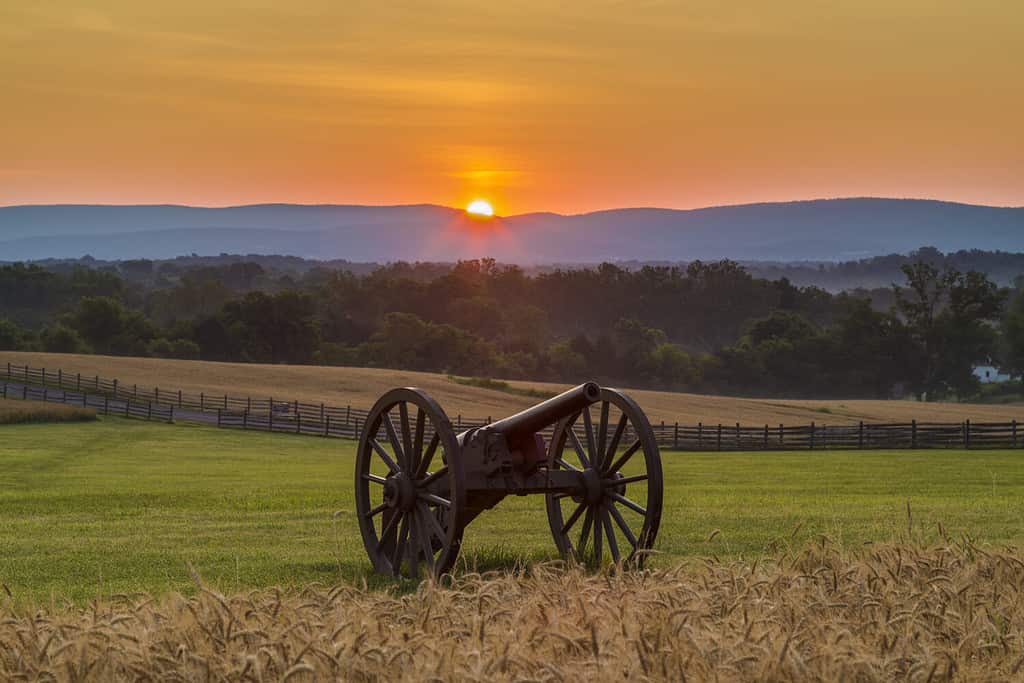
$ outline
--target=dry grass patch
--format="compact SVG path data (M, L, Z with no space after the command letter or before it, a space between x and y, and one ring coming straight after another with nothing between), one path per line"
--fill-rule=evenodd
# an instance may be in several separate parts
M382 393L396 386L419 386L435 396L453 419L459 414L475 418L504 416L538 402L532 395L558 393L569 385L539 381L507 381L510 390L490 388L478 379L474 385L461 384L441 374L370 368L272 365L19 352L2 352L0 362L43 367L119 379L125 387L132 384L193 393L205 392L211 398L224 394L303 401L368 409ZM759 425L798 424L849 424L859 422L908 422L912 419L934 422L958 422L968 419L978 422L1024 421L1024 404L992 405L874 400L792 400L754 399L642 390L628 390L654 422Z
M157 600L139 594L82 609L0 607L0 678L7 680L408 680L507 681L626 680L753 681L824 680L879 681L1007 680L1021 675L1024 656L1024 562L1017 551L987 552L969 545L923 549L911 546L881 546L848 553L824 543L755 565L712 561L668 570L595 576L551 566L487 575L464 575L444 585L424 583L412 593L373 591L347 586L262 591L226 596L201 585L195 598L174 595Z
M37 423L73 422L93 421L97 419L95 411L65 405L39 402L8 399L0 399L0 425Z

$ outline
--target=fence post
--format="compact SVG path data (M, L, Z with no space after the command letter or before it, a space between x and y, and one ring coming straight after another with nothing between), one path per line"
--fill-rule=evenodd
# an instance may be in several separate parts
M297 434L301 433L301 413L300 413L296 411L296 432Z
M133 384L133 398L137 398L138 392L137 384Z
M271 401L268 412L268 431L273 432L273 403L271 398Z
M812 421L810 425L810 440L809 442L810 446L810 450L814 450L815 442L814 444L815 430L815 423Z
M58 387L62 389L63 389L63 376L62 369L58 369Z
M220 427L222 426L222 410L219 406L217 409L217 426Z
M178 407L180 408L182 405L182 392L179 388L178 393Z
M964 436L964 444L965 448L970 449L970 421L969 419L965 421Z
M48 400L48 390L44 383L43 390L43 402L47 402Z
M201 392L200 397L200 410L202 413L205 409L205 397L203 392Z
M780 449L784 447L784 426L781 422L779 425L779 443Z
M741 450L742 445L741 438L741 429L740 424L738 421L736 424L736 450Z
M118 394L118 380L115 378L113 381L113 393L115 397L116 398Z
M6 376L8 380L11 378L11 363L7 361L7 374Z
M23 393L22 400L27 400L27 392L28 388L27 384L23 386Z
M243 429L247 429L247 424L249 411L247 410L243 412Z
M769 433L769 428L767 424L765 424L764 431L764 440L763 449L766 450L768 449Z
M149 403L148 401L147 417L147 421L150 421L152 418L152 409L153 403L151 400Z
M702 422L698 422L698 450L703 450L703 426Z
M324 403L321 403L320 410L320 422L323 423L325 418L325 408Z
M104 396L104 411L106 415L109 415L109 397L105 395Z
M125 404L125 417L130 417L130 413L131 401L130 399L126 399Z
M674 445L674 449L678 450L679 446L679 424L677 421L674 426L674 436L673 441Z
M329 436L330 426L330 415L326 415L324 422L324 433L323 435L325 438Z
M154 391L154 401L158 403L159 403L159 388L155 386Z
M911 426L911 448L916 450L917 446L917 426L916 419L912 419Z
M248 395L247 399L246 412L251 411L252 403L252 397Z
M76 391L82 392L81 391L81 373L77 373L76 387Z
M224 410L227 410L228 408L228 398L226 394L225 393L224 400Z
M863 450L864 444L864 422L860 420L858 431L858 448Z
M1012 444L1013 448L1017 448L1017 423L1015 419L1012 422L1012 429L1011 427L1012 435ZM6 398L6 393L5 396Z
M722 429L722 425L723 424L719 423L717 429L717 435L716 446L717 450L721 451Z
M173 423L174 421L174 404L172 403L169 407L169 412L168 423Z

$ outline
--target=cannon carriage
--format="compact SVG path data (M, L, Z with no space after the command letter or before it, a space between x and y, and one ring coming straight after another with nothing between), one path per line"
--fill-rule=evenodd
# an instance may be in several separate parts
M646 416L633 400L620 391L588 382L509 417L456 434L445 412L427 393L415 388L396 388L381 396L368 415L359 440L355 473L356 509L364 544L374 568L383 574L416 578L422 574L437 575L449 571L457 560L465 527L484 510L492 508L508 495L545 495L549 527L561 556L588 563L640 563L653 546L660 521L663 485L659 450Z

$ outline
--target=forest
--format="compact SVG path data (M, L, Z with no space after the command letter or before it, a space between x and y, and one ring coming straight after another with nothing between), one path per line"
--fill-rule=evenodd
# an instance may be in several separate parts
M530 272L486 258L450 264L403 263L349 268L344 262L288 268L270 258L0 264L0 350L34 350L250 362L368 366L431 371L474 377L575 381L587 379L638 387L776 397L915 397L928 400L976 398L980 389L971 368L990 362L1019 377L1024 370L1024 278L1002 287L983 273L927 258L901 260L898 280L889 287L833 293L814 285L796 286L787 278L766 279L731 261L628 268L612 264Z

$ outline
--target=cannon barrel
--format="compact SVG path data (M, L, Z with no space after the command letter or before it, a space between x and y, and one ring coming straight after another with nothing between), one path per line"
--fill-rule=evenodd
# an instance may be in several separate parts
M510 445L516 444L558 421L579 411L600 399L601 391L599 385L593 382L587 382L565 392L515 414L489 424L487 429L503 434Z

